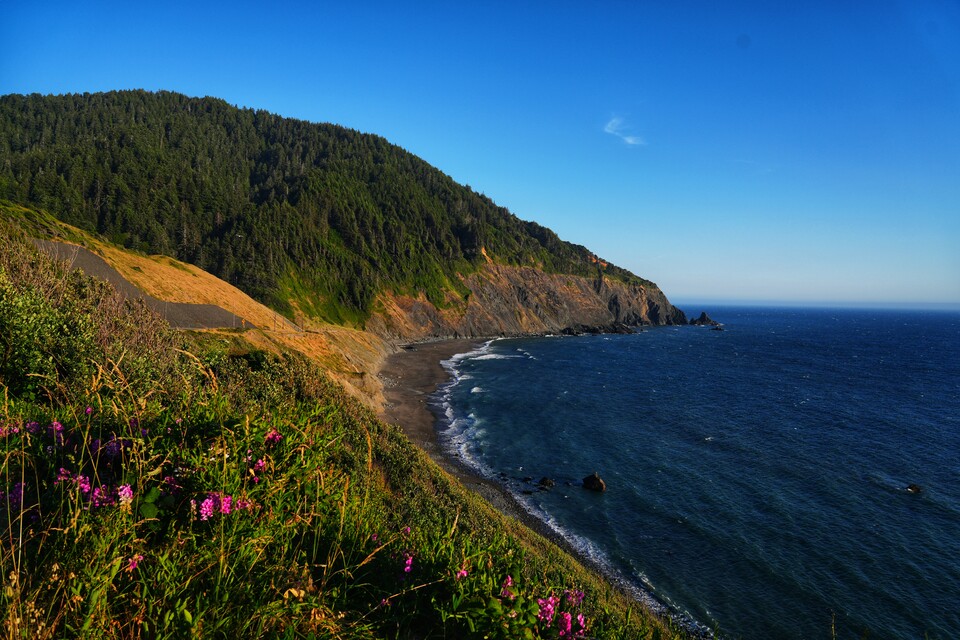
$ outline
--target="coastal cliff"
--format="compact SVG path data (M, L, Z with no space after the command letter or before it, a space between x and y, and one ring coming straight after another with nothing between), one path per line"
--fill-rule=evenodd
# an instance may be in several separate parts
M629 284L599 275L595 278L572 275L547 273L535 268L490 264L486 265L477 272L461 279L470 292L465 302L452 300L449 305L439 308L427 300L425 296L386 294L379 299L381 308L372 315L366 326L368 330L385 339L420 339L432 337L467 337L551 333L570 331L615 331L622 328L649 325L686 324L686 318L683 312L673 306L656 285Z

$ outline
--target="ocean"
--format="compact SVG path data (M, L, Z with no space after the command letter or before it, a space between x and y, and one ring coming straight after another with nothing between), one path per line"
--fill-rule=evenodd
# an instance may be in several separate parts
M782 638L917 638L960 638L960 312L719 307L707 309L725 330L689 326L653 328L631 335L499 339L444 363L452 377L432 399L447 420L438 426L441 444L480 473L502 481L529 510L641 597L662 605L684 623L723 637L763 640ZM606 493L583 490L581 480L595 471L606 481ZM540 490L541 478L554 480L553 489Z

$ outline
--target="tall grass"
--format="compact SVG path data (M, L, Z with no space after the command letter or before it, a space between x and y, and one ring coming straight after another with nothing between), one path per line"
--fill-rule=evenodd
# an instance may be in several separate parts
M40 255L9 226L0 251L0 335L9 336L0 355L0 569L0 623L7 638L262 637L379 638L677 637L679 633L638 610L548 542L500 515L437 468L396 429L379 422L306 360L293 356L277 357L248 349L241 340L173 333L145 308L121 299L108 287L71 273Z

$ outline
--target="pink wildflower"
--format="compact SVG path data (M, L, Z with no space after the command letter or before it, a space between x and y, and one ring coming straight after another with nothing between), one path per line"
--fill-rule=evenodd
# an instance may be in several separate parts
M507 575L507 576L502 586L501 593L501 597L509 600L515 600L515 595L510 589L514 584L514 582L511 575Z
M140 561L144 560L144 556L141 554L137 554L130 558L126 571L131 572L137 568Z
M258 459L256 463L254 464L253 468L254 472L258 473L260 472L265 468L266 464L264 460L262 459Z
M553 621L556 606L559 600L557 597L551 595L545 599L538 599L539 610L538 619L542 622L546 623L546 627L550 627Z
M271 429L265 437L265 443L269 446L273 446L280 443L283 438L281 434L275 429Z
M223 514L230 514L232 510L232 496L228 495L222 495L220 502L220 512Z
M408 553L406 556L404 571L406 573L410 573L412 569L413 559L413 555Z
M121 509L128 511L133 499L133 492L131 487L128 483L127 485L121 485L118 489L117 493Z
M558 635L561 637L571 634L572 630L572 615L568 612L563 612L559 614L557 622L558 628Z
M203 521L210 519L214 513L216 505L215 497L211 494L201 503L200 510L200 519Z
M456 573L456 579L460 580L467 577L468 573L466 569L462 569Z

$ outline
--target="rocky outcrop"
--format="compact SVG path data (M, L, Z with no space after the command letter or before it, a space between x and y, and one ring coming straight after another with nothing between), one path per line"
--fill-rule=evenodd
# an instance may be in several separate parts
M698 318L690 320L689 324L699 326L709 326L716 327L720 326L720 323L710 318L705 311L700 314Z
M670 304L663 292L654 285L629 284L603 277L592 278L560 274L548 274L537 268L487 264L477 272L461 278L469 293L464 300L451 296L448 304L439 309L423 296L385 295L378 300L380 308L367 323L366 328L385 339L415 339L446 336L467 337L559 333L580 333L590 331L615 332L646 325L686 324L685 314Z
M591 491L602 492L606 491L606 484L600 477L597 472L583 478L583 487Z

